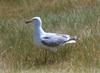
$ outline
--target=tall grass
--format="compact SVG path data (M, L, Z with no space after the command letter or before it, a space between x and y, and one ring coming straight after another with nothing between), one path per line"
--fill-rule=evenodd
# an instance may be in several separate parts
M100 40L100 16L99 18L100 12L100 1L98 0L36 0L8 0L0 0L0 61L1 67L3 67L5 69L14 68L15 70L18 69L28 69L41 66L45 69L44 65L46 66L50 66L50 64L52 65L50 68L51 70L53 66L56 67L56 65L59 66L59 64L61 64L59 68L63 68L64 67L66 69L60 69L63 70L67 71L70 73L76 71L76 73L79 72L81 72L81 69L79 68L83 68L84 73L86 73L85 72L84 68L88 68L86 72L88 73L88 69L90 73L92 72L94 73L98 72L95 70L100 69L100 44L99 46ZM68 44L58 50L57 54L53 54L49 52L46 53L43 49L38 49L34 46L32 38L33 28L34 27L30 24L25 24L25 20L29 19L27 18L31 18L34 16L39 16L42 18L43 22L43 29L44 27L45 31L49 31L63 33L67 33L71 35L77 35L78 37L77 43L75 44ZM54 69L56 70L55 73L57 70L57 68Z

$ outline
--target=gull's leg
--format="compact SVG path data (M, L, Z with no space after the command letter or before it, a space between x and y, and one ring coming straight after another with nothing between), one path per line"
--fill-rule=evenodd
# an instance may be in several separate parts
M48 55L48 51L44 49L44 62L47 63Z
M47 63L47 61L48 51L46 49L42 49L42 51L43 63Z

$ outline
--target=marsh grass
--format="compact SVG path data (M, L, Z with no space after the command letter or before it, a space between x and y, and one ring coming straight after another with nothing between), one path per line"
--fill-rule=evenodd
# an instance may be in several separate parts
M17 68L20 72L17 71L17 73L23 73L25 72L19 70L25 70L29 69L30 71L26 71L25 73L33 73L30 69L34 69L32 71L34 70L34 73L38 73L42 72L45 73L50 71L50 73L56 72L60 73L60 72L64 73L68 72L69 73L74 73L74 72L78 73L82 72L83 73L98 73L100 68L100 44L99 46L100 40L100 16L99 18L100 12L100 2L96 0L48 0L36 0L38 1L32 0L0 0L0 60L1 70L4 69L4 73L5 73L5 70L8 70L8 73L9 73L9 68L10 70L12 69L17 70ZM42 49L38 49L34 46L32 38L33 28L32 24L25 24L25 20L26 20L33 17L34 16L39 16L42 18L43 22L43 27L45 31L49 31L61 33L67 33L71 35L77 35L78 39L76 44L68 44L58 50L57 54L54 54L47 51L47 52ZM35 68L35 69L32 68L36 67Z

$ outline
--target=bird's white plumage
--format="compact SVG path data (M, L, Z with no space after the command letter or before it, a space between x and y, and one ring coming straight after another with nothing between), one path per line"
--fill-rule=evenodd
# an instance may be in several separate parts
M31 20L33 24L34 30L33 34L34 44L40 47L47 47L45 48L56 47L62 45L66 43L75 43L77 38L78 37L74 36L73 37L69 35L65 34L51 33L44 32L44 30L42 28L42 21L40 17L33 17ZM27 22L29 22L28 20Z

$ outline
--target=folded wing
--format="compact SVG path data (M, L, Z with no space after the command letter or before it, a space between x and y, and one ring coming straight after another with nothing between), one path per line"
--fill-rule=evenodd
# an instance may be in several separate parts
M67 42L68 38L68 37L64 35L59 35L61 34L57 35L59 34L53 35L49 35L51 34L47 35L46 35L43 37L41 39L42 44L46 45L44 46L55 47L61 45Z

